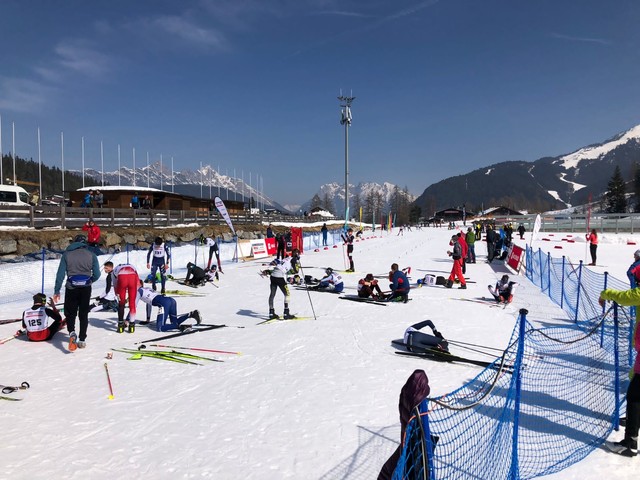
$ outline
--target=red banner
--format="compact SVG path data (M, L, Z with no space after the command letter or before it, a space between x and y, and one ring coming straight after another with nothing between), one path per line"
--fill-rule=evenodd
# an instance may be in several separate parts
M525 250L516 245L513 245L509 254L507 264L517 272L519 271L520 265L524 251Z
M301 227L291 227L291 249L297 248L303 254L303 232Z
M275 256L277 252L276 242L276 238L266 238L265 241L267 252L267 254L271 256Z

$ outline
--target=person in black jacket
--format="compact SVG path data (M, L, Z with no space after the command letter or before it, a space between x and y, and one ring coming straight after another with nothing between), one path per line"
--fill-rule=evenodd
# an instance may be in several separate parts
M490 263L492 262L495 256L496 233L490 225L487 225L486 236L485 234L486 239L487 249L487 262Z
M279 232L276 236L276 240L277 252L276 259L284 259L285 257L285 253L286 241L284 235L280 233Z

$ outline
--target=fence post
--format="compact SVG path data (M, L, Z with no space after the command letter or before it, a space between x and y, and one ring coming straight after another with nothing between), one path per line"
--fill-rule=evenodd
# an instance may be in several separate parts
M111 220L110 225L113 229L114 226L115 218L115 209L113 208L110 209L111 216Z
M620 372L619 349L619 331L618 304L614 302L613 306L614 316L614 376L615 374L614 383L615 407L613 415L614 415L613 421L614 427L617 431L619 428L620 402Z
M66 228L66 206L63 204L62 204L60 212L61 224L61 228L64 229Z
M600 337L600 347L603 347L604 343L605 326L604 319L605 310L605 306L603 303L602 308L602 312L603 320L601 324L600 330L601 332ZM604 285L603 289L607 289L608 277L608 272L604 272Z
M194 239L194 264L197 265L197 261L198 239Z
M539 259L540 279L540 286L542 292L544 290L543 286L542 263L542 251L539 247L538 253Z
M579 265L578 280L577 291L576 304L576 308L574 322L578 323L577 322L579 314L578 312L579 310L579 304L581 285L581 279L583 266L583 262L584 261L580 260Z
M529 312L525 309L519 309L520 318L517 355L514 363L514 367L512 377L515 375L514 407L513 408L514 413L513 422L512 445L512 457L509 475L509 479L515 480L520 478L519 474L518 453L519 418L521 398L522 376L521 368L524 351L525 328L526 322L526 316Z
M552 294L551 293L551 266L550 268L551 262L551 256L549 251L547 254L547 264L548 284L548 295L551 299Z
M562 259L562 268L561 287L561 291L560 306L562 310L563 308L564 292L565 272L565 266L566 258L563 254Z
M33 228L34 228L35 224L34 218L35 208L36 207L32 206L29 209L30 227Z
M42 271L41 288L40 292L44 293L45 291L44 283L45 279L45 249L43 246L42 251Z

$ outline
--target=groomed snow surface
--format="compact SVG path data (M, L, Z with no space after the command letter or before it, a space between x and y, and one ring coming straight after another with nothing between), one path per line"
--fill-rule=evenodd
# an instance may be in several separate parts
M176 297L180 313L199 308L206 323L225 324L229 327L160 342L170 345L237 351L243 355L205 354L225 361L201 366L186 365L148 358L129 360L126 354L114 352L111 360L105 358L112 348L137 348L133 343L159 335L152 326L139 326L134 334L115 333L115 313L91 313L87 349L67 352L67 332L60 332L51 342L32 343L17 339L0 346L0 383L9 386L29 381L31 389L10 394L24 399L19 402L0 401L1 415L0 478L21 479L283 479L375 479L380 468L399 442L398 395L408 376L417 368L427 371L433 397L453 390L477 375L480 367L461 364L445 364L395 355L389 341L402 336L407 325L429 318L448 339L503 348L514 326L519 308L528 308L530 321L566 325L565 314L523 276L516 277L520 284L513 303L504 310L458 299L487 296L487 284L493 284L506 270L502 262L486 263L484 242L477 244L478 264L468 266L469 289L413 288L410 303L378 306L340 300L333 294L291 289L291 311L301 317L317 315L317 319L257 325L268 313L269 280L258 275L262 261L234 263L223 257L223 269L218 288L210 284L194 291L206 297ZM427 273L447 276L452 263L446 254L451 230L432 228L397 234L368 235L355 245L356 274L344 274L346 294L355 294L357 281L367 273L386 275L392 263L411 268L412 283ZM548 479L637 479L640 458L622 458L598 448L584 460ZM640 243L640 236L602 234L597 257L606 267L588 267L623 279L637 246L627 244L628 239ZM344 270L343 247L303 254L304 273L320 278L326 266ZM566 255L574 262L587 259L583 234L577 233L575 243L560 242L561 233L551 243L534 238L534 244L557 256ZM29 304L0 303L0 318L17 318ZM185 266L194 247L185 247L184 254L174 253L176 268ZM18 324L0 325L0 339L13 334ZM115 397L110 401L104 364L108 364ZM452 353L486 360L473 352L452 348ZM276 311L282 315L283 296L277 292ZM492 479L490 472L478 472L478 478ZM103 286L103 278L93 289L96 295ZM613 433L610 439L619 440L623 431ZM0 265L0 274L7 275L6 265ZM185 288L169 281L168 288ZM21 277L13 265L12 278ZM31 278L37 289L41 279Z

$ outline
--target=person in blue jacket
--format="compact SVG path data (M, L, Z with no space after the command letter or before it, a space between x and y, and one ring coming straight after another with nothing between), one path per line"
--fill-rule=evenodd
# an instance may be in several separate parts
M640 249L634 252L634 262L630 266L626 273L626 274L629 279L631 288L636 288L637 284L635 274L638 273L638 277L640 277Z
M404 272L400 270L397 263L392 264L389 279L392 282L390 286L392 293L386 300L389 301L400 301L399 298L406 304L408 301L408 296L410 289L410 285L407 277Z

